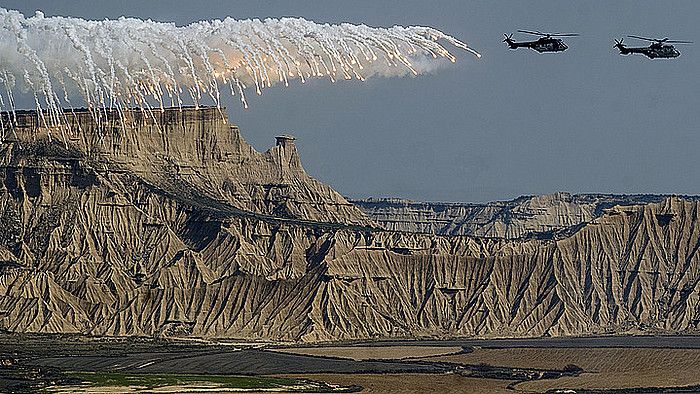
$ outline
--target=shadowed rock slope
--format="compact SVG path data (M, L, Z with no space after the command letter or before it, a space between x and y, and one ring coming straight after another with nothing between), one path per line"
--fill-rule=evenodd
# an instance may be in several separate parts
M629 332L697 332L700 321L699 216L697 200L667 197L659 202L609 207L574 230L546 239L513 239L434 235L380 230L357 208L303 172L294 146L282 144L262 154L254 151L216 109L188 110L152 114L132 113L126 125L109 116L96 123L88 111L70 115L72 130L49 134L33 113L20 113L14 137L0 148L0 328L11 331L80 333L94 335L133 335L316 341L390 337L515 336L602 334Z

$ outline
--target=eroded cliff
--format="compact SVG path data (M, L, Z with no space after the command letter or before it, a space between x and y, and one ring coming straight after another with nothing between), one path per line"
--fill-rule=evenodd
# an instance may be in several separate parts
M28 113L15 138L2 146L0 157L0 328L13 331L81 333L95 335L154 335L310 341L411 336L523 336L597 334L628 332L696 332L700 323L699 257L700 237L698 201L667 197L660 202L607 208L576 230L552 239L515 239L433 235L380 230L365 215L332 190L305 175L294 148L280 145L262 154L255 152L215 109L180 111L171 109L148 120L133 116L135 124L95 123L86 111L73 118L74 133L63 138L37 126L35 115Z
M619 205L630 205L662 202L668 196L654 195L624 195L584 194L574 195L562 192L548 195L534 196L525 196L509 201L498 201L481 204L459 203L419 202L394 198L373 198L351 201L371 218L388 230L447 235L466 235L503 238L546 237L553 233L586 223L601 215L604 209Z

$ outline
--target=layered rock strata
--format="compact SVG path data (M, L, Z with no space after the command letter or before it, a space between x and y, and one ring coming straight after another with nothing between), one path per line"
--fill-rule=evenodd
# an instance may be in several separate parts
M658 203L671 196L655 195L637 195L573 194L562 192L548 195L534 196L524 196L508 201L499 201L480 204L464 203L420 202L395 198L372 198L350 201L387 230L446 235L466 235L501 238L548 237L559 231L584 224L601 215L604 209L619 205L628 205ZM695 199L692 197L683 197L687 199Z
M9 331L129 336L164 336L304 341L320 341L392 337L521 336L603 334L635 332L697 332L700 321L700 219L697 200L667 197L660 202L609 207L570 233L550 239L515 239L433 235L381 230L368 217L328 187L305 175L295 150L287 141L262 154L254 151L216 109L171 111L140 117L131 113L132 123L119 124L118 117L96 122L89 112L76 113L69 131L45 130L34 113L24 113L10 140L0 148L0 328Z

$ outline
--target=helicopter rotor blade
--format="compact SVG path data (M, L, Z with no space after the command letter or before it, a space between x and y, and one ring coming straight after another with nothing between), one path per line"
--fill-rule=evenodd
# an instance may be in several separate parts
M534 35L545 36L549 35L547 33L543 33L538 31L518 30L517 31L519 32Z
M570 37L579 36L579 34L573 33L546 33L538 31L522 30L518 30L518 32L545 37Z
M652 42L663 43L670 43L685 44L689 44L694 43L691 41L670 40L668 37L666 37L662 39L655 39L638 36L632 35L628 35L628 37Z
M655 39L654 39L638 36L633 35L629 35L626 37L632 38L649 41L652 42L657 42L661 40Z

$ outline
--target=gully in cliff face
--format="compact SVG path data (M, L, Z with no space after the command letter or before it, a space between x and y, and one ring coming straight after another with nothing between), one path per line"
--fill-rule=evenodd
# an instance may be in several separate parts
M276 145L264 153L255 152L216 108L167 109L153 118L136 111L128 124L107 116L98 124L88 111L76 111L67 118L72 127L63 140L41 128L36 112L18 112L14 136L1 146L0 237L2 328L11 331L128 336L134 335L308 341L427 336L525 336L695 332L697 325L694 275L700 270L694 246L700 237L688 223L696 223L697 199L691 198L644 196L546 196L503 203L509 207L448 207L460 221L462 228L479 229L492 222L489 236L455 236L382 229L372 219L385 225L390 222L359 204L370 216L304 172L292 136L278 136ZM551 237L527 237L525 231L550 226L566 229ZM407 225L417 218L411 213L397 213ZM172 325L184 321L183 330Z
M256 152L228 120L220 93L228 91L247 107L246 86L261 95L264 89L324 77L331 81L422 74L459 59L450 50L481 56L460 40L433 28L421 26L377 28L359 24L319 24L300 18L238 20L227 18L180 25L126 17L93 21L0 9L0 391L31 392L62 387L67 391L181 391L242 390L325 392L386 391L584 392L590 390L696 391L700 382L696 369L700 356L700 200L696 197L665 195L554 194L479 204L422 203L398 199L349 200L305 173L294 136L281 133L267 152ZM498 134L498 143L531 139L518 127L518 139L500 138L505 124L529 127L542 137L581 122L600 110L596 120L617 121L619 110L605 114L603 102L620 106L619 91L608 97L599 94L611 88L573 80L589 72L567 73L565 79L543 70L545 62L535 62L537 69L526 78L480 78L467 83L484 100L510 97L522 80L549 98L573 91L588 102L521 100L548 104L546 117L537 110L488 112L504 104L475 106L455 90L426 89L414 80L402 80L423 111L415 129L426 137L463 148L444 128L485 125L483 136ZM586 159L617 142L605 134L605 148L596 139L593 153L580 149L586 138L574 138L575 148L546 137L545 147L567 148ZM390 95L376 101L378 113L403 134L409 133L388 110L394 104ZM371 103L370 95L350 93L330 119L352 101ZM302 108L328 112L328 103L316 101ZM468 167L480 172L488 160L478 157ZM652 83L653 108L664 92ZM356 132L362 119L349 110ZM468 150L451 152L459 158L470 156ZM28 102L36 111L17 110ZM393 100L405 106L407 94ZM668 86L679 89L667 72ZM455 118L442 111L452 106ZM495 123L489 114L506 117Z

